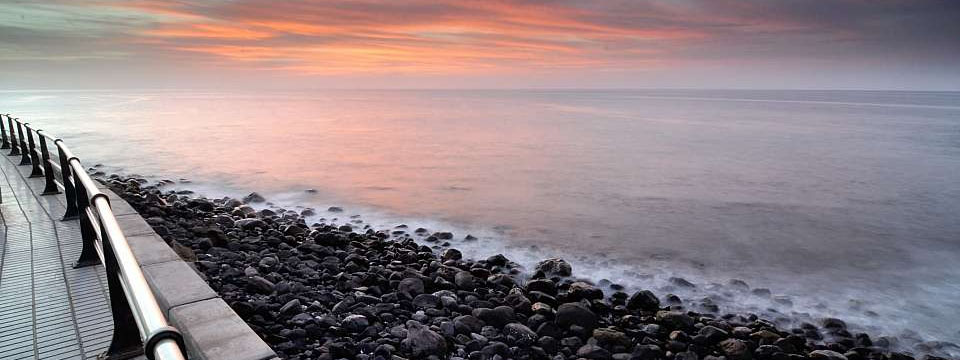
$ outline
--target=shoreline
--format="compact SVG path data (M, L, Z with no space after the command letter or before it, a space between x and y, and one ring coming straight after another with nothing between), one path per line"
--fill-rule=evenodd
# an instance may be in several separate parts
M616 284L601 284L615 290L607 295L594 283L575 278L569 264L556 258L541 262L534 274L525 274L502 254L481 260L464 259L460 251L450 246L451 232L435 232L425 238L428 243L442 245L443 250L416 243L409 235L422 230L403 227L387 232L355 228L349 225L305 224L303 213L253 208L246 204L266 201L261 197L210 199L163 190L164 184L146 185L143 179L110 175L107 185L130 203L184 260L193 261L204 278L252 328L285 358L421 358L616 359L778 359L824 358L831 359L912 359L898 349L896 339L851 332L841 319L824 319L818 324L805 323L789 330L752 315L720 314L716 304L641 290L631 294L618 291ZM939 344L946 349L927 349L925 358L934 359L953 344ZM687 280L676 278L679 287Z

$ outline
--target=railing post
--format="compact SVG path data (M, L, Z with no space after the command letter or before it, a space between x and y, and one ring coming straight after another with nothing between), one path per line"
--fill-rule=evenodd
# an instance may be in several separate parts
M111 343L103 358L107 360L113 360L128 359L143 354L144 350L138 327L120 279L120 269L112 245L112 239L107 238L108 234L101 221L100 232L104 237L101 241L105 262L104 266L107 277L107 281L114 327ZM97 195L106 197L101 193Z
M29 124L23 124L26 129L28 137L28 141L29 153L31 159L32 169L31 173L29 177L34 178L43 176L43 171L40 165L40 158L36 148L36 143L34 137L35 130L30 127Z
M22 124L18 119L16 120L17 126L17 130L20 141L19 140L20 149L21 161L19 165L31 165L31 160L29 156L29 152L27 147L26 138L24 135L23 130Z
M13 123L13 118L8 116L7 121L9 129L11 142L11 150L8 156L13 156L20 155L19 147L15 133Z
M87 192L83 184L75 183L75 188L77 203L78 207L82 241L82 250L79 258L73 267L78 268L100 264L100 260L96 252L95 244L97 237L96 231L93 226L93 220L90 216L90 200Z
M10 149L10 143L7 136L6 131L6 126L3 120L3 116L0 114L0 137L2 137L2 140L0 140L0 149ZM6 117L9 118L10 114L5 114Z
M56 184L54 172L46 142L46 136L41 132L44 130L37 130L41 152L41 159L44 168L43 171L46 180L44 189L42 195L46 195L59 194L60 192Z
M58 139L53 142L57 146L61 170L61 177L66 200L66 210L62 220L72 220L78 217L77 195L76 195L75 184L70 166L69 161L62 147L62 139Z

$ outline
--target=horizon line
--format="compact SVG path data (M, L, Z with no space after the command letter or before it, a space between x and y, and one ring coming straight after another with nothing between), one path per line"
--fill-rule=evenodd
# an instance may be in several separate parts
M0 88L0 93L23 92L97 92L120 91L226 91L234 92L253 91L273 92L278 91L828 91L845 92L849 91L872 92L960 92L960 88L953 89L879 88L753 88L730 87L704 88L694 87L581 87L481 87L475 88L431 87L418 88L362 87L289 87L263 88L259 89L249 88L199 87L172 88L168 87L114 87L112 88L23 88L19 89L7 88Z

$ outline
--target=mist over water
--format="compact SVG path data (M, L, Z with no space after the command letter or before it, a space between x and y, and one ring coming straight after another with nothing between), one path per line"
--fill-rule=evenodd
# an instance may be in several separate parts
M938 92L794 91L347 91L255 93L178 91L0 92L0 112L8 112L64 138L87 165L103 162L118 171L192 181L180 185L214 197L259 192L280 206L315 206L319 216L345 223L353 213L378 228L388 229L401 223L457 233L453 245L477 257L503 252L528 267L545 257L562 256L573 262L575 275L682 294L717 297L724 307L804 318L832 315L881 334L960 342L960 135L960 93ZM772 290L775 300L718 288L709 283L725 284L732 278ZM669 277L683 277L698 285L693 290L669 286ZM341 215L321 211L334 205L346 208ZM468 233L481 238L473 242L460 241Z

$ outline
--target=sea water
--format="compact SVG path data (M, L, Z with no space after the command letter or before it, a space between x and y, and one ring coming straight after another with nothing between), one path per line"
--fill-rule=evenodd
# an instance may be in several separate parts
M319 209L311 221L347 223L355 213L363 223L386 231L399 224L455 232L453 244L475 258L502 252L529 269L542 257L564 257L573 264L576 276L695 298L711 297L725 310L754 312L785 321L813 321L827 315L845 319L855 328L906 339L960 341L960 154L960 92L660 90L373 90L242 92L179 90L127 90L119 91L0 91L0 108L65 139L86 165L107 164L106 170L178 180L178 186L211 196L240 196L256 190L276 205ZM727 282L741 278L753 287L771 289L772 296L732 291ZM677 286L670 278L679 276L696 284L694 288ZM345 213L326 213L328 206L344 207ZM468 233L479 240L463 241Z

